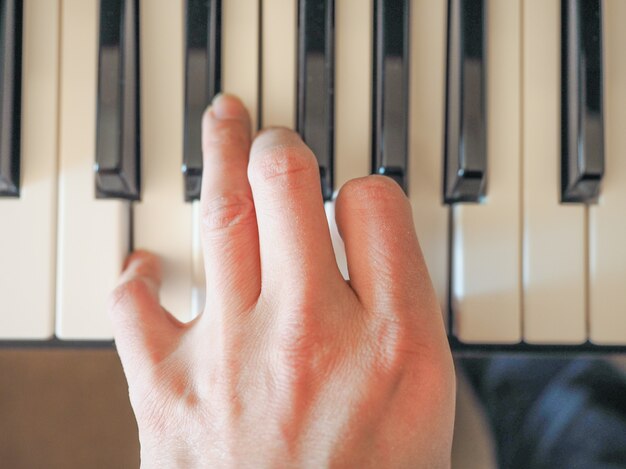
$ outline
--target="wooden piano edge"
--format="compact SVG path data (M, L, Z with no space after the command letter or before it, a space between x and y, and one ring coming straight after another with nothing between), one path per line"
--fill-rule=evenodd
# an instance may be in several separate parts
M576 345L549 345L529 344L524 342L513 344L497 344L463 343L454 336L450 335L448 337L451 348L455 356L478 356L490 354L508 354L557 355L601 355L626 354L626 345L599 345L588 342ZM115 341L101 340L61 340L56 338L45 340L0 340L0 349L56 349L115 349Z

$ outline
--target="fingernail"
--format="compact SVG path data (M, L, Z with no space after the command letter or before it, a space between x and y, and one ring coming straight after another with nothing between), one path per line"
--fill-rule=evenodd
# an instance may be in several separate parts
M214 97L211 104L211 109L214 116L218 119L240 119L245 117L245 110L240 100L235 96L222 93L218 93Z
M221 100L223 96L223 93L221 92L217 92L219 93L215 94L211 102L211 106L215 106L217 102Z
M130 266L138 261L138 259L139 255L137 251L132 251L134 252L129 253L125 259L123 265L122 270L123 272L129 269Z
M124 261L122 270L125 271L132 267L135 264L146 262L146 258L152 257L151 253L142 249L137 249L132 252L128 254Z
M127 269L129 265L131 260L132 254L130 255L128 255L125 259L122 266L122 272L126 270Z

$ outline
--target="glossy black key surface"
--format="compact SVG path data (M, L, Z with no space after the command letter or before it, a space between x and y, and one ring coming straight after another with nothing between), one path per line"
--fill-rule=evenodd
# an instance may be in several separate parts
M408 60L409 36L408 20L409 16L409 0L374 0L374 50L373 101L372 120L374 128L372 146L372 173L387 175L397 181L406 192L407 188L408 120L408 111L409 99L408 92L409 64Z
M566 202L580 202L587 203L595 201L599 195L601 182L604 172L604 139L603 104L602 17L600 0L561 0L561 63L561 122L562 126L561 151L561 201Z
M486 139L486 47L485 36L486 28L484 0L448 0L447 45L446 105L444 155L444 199L445 203L466 202L478 202L485 195L487 164Z
M22 30L22 23L23 5L21 0L3 0L0 4L0 197L18 197L20 189L20 151L21 133L20 129L21 115Z
M319 164L323 199L329 201L332 197L334 182L334 6L334 0L299 0L298 23L298 72L297 95L297 130L316 156Z
M187 0L186 7L185 86L184 135L183 161L182 168L184 179L184 196L186 201L199 200L201 190L202 172L201 119L204 111L213 98L221 90L221 0Z
M100 0L100 17L96 148L96 194L98 198L120 198L137 201L140 197L140 112L139 89L139 0Z

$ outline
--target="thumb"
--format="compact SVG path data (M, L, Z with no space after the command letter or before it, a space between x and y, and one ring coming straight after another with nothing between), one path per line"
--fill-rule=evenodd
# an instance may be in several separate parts
M129 381L144 367L151 367L162 361L174 348L185 327L160 305L158 296L161 282L161 267L158 257L146 251L135 251L128 258L117 286L110 296L108 311L112 322L116 345L126 376Z

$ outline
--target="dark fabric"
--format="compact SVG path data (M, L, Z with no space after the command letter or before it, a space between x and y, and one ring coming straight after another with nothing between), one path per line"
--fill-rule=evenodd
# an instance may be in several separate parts
M596 469L609 469L626 468L626 377L620 371L601 360L581 359L574 360L545 358L496 357L484 359L461 359L461 365L484 406L496 440L498 462L501 469Z

